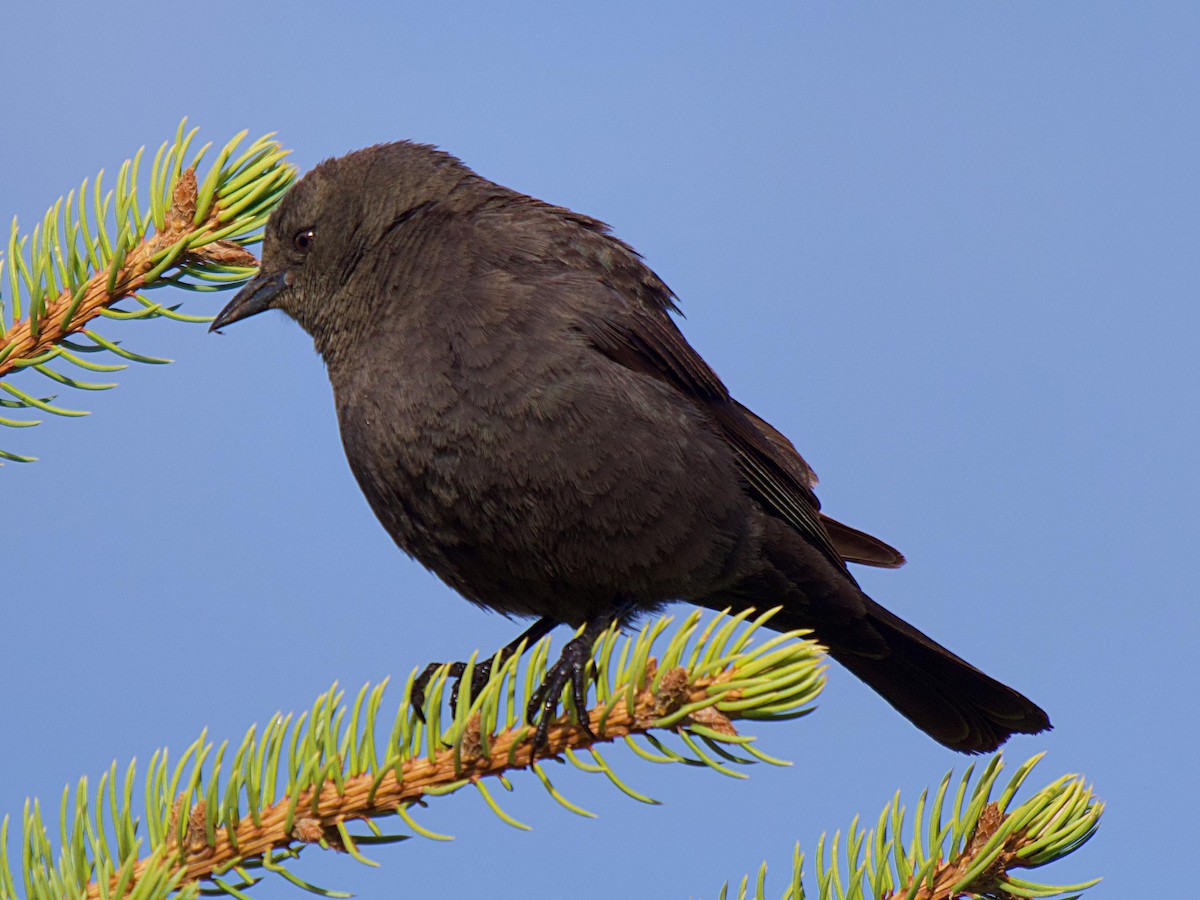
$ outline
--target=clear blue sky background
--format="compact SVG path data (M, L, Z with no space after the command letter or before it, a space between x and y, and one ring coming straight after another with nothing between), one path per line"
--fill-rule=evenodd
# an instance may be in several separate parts
M1055 732L1010 743L1010 760L1047 750L1039 780L1082 771L1110 805L1096 841L1046 877L1066 881L1106 875L1094 897L1181 896L1195 888L1197 699L1196 452L1200 7L1189 3L823 4L443 4L209 3L173 14L164 4L11 4L0 17L6 125L0 136L0 212L31 226L48 204L83 178L169 136L183 114L218 143L239 130L278 131L300 168L371 143L406 137L442 144L492 180L608 220L680 295L689 337L741 399L792 437L821 475L826 509L897 544L912 561L899 572L863 572L868 591L983 668L1019 687L1050 710ZM176 364L128 370L112 393L70 397L95 414L0 437L41 462L2 469L0 810L18 814L27 795L56 809L61 786L166 745L181 751L201 730L235 739L277 709L300 710L335 679L352 686L507 641L515 624L472 608L397 551L368 510L342 459L326 376L305 335L274 313L212 337L200 326L134 324L106 331ZM765 750L795 761L791 769L754 768L747 783L692 769L653 767L614 751L619 771L666 805L640 807L597 778L563 770L561 789L602 816L593 822L566 813L525 777L507 805L533 832L503 826L472 793L435 802L422 821L459 839L382 848L379 871L316 852L301 871L362 896L709 897L766 857L779 877L793 846L877 811L898 787L909 797L964 760L928 740L836 666L817 715L759 731ZM260 898L299 896L282 881L258 888ZM186 297L190 311L211 314L223 300Z

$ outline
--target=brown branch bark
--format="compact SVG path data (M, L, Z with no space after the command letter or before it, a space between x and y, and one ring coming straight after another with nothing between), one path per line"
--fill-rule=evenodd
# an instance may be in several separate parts
M179 853L176 869L183 869L185 881L199 881L235 864L296 843L314 843L324 837L338 847L337 823L392 815L399 805L420 800L428 790L466 778L474 780L508 771L525 769L538 760L559 757L563 752L648 731L655 720L688 703L704 700L708 686L730 677L725 675L690 682L683 668L666 672L659 691L641 690L631 712L623 699L607 718L599 741L564 715L549 728L546 746L534 751L529 727L502 731L490 740L490 756L481 756L478 735L463 737L457 770L454 748L448 748L431 757L414 758L402 764L402 778L389 773L370 796L375 778L368 774L346 779L342 793L329 781L322 786L314 812L311 788L300 795L291 832L285 830L289 798L285 798L261 812L259 826L247 815L236 828L236 848L222 828L211 847L205 838L203 809L199 805L190 810L187 836ZM737 734L730 720L713 707L707 707L693 717L710 728L730 734ZM589 711L590 728L599 734L601 706ZM145 858L136 864L129 892L147 868ZM89 885L88 898L99 898L98 885ZM655 671L649 667L645 683L650 685ZM114 877L109 888L114 890L118 880Z
M119 271L112 292L107 289L108 271L100 272L90 278L75 313L68 324L65 317L72 303L72 292L64 291L47 303L44 314L39 318L36 333L30 316L13 324L0 340L0 353L13 348L0 362L0 378L23 366L24 362L48 351L70 335L79 332L105 309L146 287L145 276L155 267L151 260L158 252L171 246L187 235L218 226L217 217L221 209L215 204L206 221L199 226L193 224L197 201L197 182L194 171L190 169L182 174L176 186L163 230L147 237L130 251ZM241 246L229 241L218 241L187 254L187 259L250 266L257 265L258 260Z

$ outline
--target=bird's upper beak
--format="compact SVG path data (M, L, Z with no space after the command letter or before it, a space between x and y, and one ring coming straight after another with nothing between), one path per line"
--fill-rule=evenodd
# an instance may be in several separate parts
M286 271L273 274L266 274L261 272L246 284L220 312L210 326L209 332L217 331L230 324L257 314L271 308L273 299L287 287Z

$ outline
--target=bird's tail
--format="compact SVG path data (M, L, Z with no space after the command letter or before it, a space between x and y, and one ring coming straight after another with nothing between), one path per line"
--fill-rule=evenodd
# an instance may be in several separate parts
M830 655L883 697L907 719L938 742L957 751L974 754L993 751L1015 733L1035 734L1052 728L1047 714L1022 694L988 676L864 595L867 615L853 622L833 627L817 625L815 638L828 647ZM813 626L783 609L772 621L770 627L783 630Z

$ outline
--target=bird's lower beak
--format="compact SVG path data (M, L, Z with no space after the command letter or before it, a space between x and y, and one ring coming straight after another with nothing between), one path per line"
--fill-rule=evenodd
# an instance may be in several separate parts
M220 312L210 326L209 332L217 331L230 324L257 314L271 308L273 299L287 287L286 271L268 275L261 272L245 285Z

